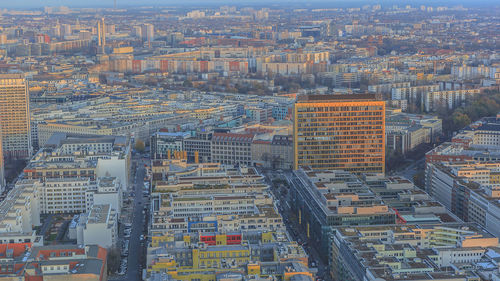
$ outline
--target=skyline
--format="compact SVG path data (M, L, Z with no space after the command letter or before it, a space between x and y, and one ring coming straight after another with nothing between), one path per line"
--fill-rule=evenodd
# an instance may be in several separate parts
M389 0L270 0L188 0L176 2L172 0L23 0L2 3L0 11L0 270L0 280L35 281L63 280L124 281L393 281L419 280L500 281L500 5L490 0L435 1Z
M193 0L186 0L181 3L171 0L146 0L142 1L130 0L117 0L117 8L157 6L172 6L181 7L195 5L199 7L219 5L252 6L252 5L261 6L271 6L284 4L293 5L306 4L306 7L317 6L319 5L327 7L355 7L367 4L380 4L385 6L400 5L428 5L432 6L447 5L463 5L467 7L479 7L483 6L494 5L493 7L499 7L498 2L491 0L480 0L476 1L464 0L457 1L453 0L438 1L426 0L416 1L418 0L407 0L403 1L391 0L384 0L380 1L370 0L353 0L355 1L339 0L330 1L322 0L305 1L303 0L292 0L288 1L282 0L274 0L271 2L263 0L247 0L234 2L229 0L211 0L207 1ZM26 9L36 9L48 6L66 6L76 8L108 8L113 7L115 1L111 0L100 1L98 0L89 0L84 2L73 0L46 0L42 2L35 0L22 0L22 1L3 3L3 8Z

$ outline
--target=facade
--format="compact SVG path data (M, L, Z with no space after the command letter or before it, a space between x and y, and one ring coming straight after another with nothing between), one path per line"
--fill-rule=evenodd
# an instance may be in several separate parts
M94 204L88 212L80 215L76 231L77 233L77 243L80 245L98 245L104 248L110 248L116 245L118 238L118 217L115 209L114 209L108 204L104 205Z
M81 213L90 211L93 205L100 204L106 204L112 206L119 215L122 205L122 189L119 183L119 180L113 177L103 177L99 178L95 181L91 181L90 178L83 177L81 178L62 178L57 179L51 178L46 179L42 182L38 182L34 184L39 193L39 200L40 212L44 214L65 213Z
M88 207L86 194L90 184L90 180L87 178L80 179L75 178L71 179L46 179L44 183L41 184L40 209L41 213L51 214L52 213L81 213L86 211Z
M5 168L2 143L2 136L1 125L0 128L0 192L3 192L5 189L5 183L6 185L5 178Z
M307 166L313 169L336 169L350 171L357 173L384 173L385 165L385 102L375 100L375 95L369 94L361 95L327 95L299 96L294 108L294 134L293 138L295 155L294 164L294 169Z
M31 140L29 96L27 82L23 75L19 74L0 74L0 118L2 129L2 137L4 158L18 158L25 159L30 157L32 152Z
M426 163L425 178L427 191L458 217L465 221L476 222L494 235L500 235L500 216L500 206L498 202L500 194L499 188L500 152L500 118L497 116L484 118L464 128L452 138L451 142L443 143L426 154Z
M246 165L250 166L252 157L251 149L251 145L255 134L223 133L217 132L213 134L211 143L212 153L212 161L223 164L240 165Z
M442 133L442 120L434 116L421 115L401 113L397 113L395 114L388 114L386 117L386 145L387 149L405 154L413 150L422 144L429 144L435 142Z
M33 180L21 180L16 183L16 187L11 190L0 204L0 233L16 233L23 234L32 233L32 226L41 226L40 217L40 193L37 187L38 182Z
M211 141L213 132L197 132L195 137L189 138L183 140L183 147L187 154L188 161L203 163L211 163Z
M438 110L440 107L445 108L450 110L458 107L463 105L466 101L471 99L480 94L481 90L479 89L463 89L459 90L440 91L432 92L426 92L423 97L424 103L424 108L426 112L430 112Z
M426 174L427 188L428 192L457 216L463 220L477 223L496 236L500 236L500 205L498 201L500 198L500 187L494 181L497 172L500 168L500 163L495 163L474 161L467 163L428 163L426 167Z
M185 150L183 146L184 140L190 136L190 132L184 133L182 132L176 133L157 132L151 136L151 140L150 144L151 150L151 154L153 158L164 159L168 159L171 155L173 158L175 152L180 152Z

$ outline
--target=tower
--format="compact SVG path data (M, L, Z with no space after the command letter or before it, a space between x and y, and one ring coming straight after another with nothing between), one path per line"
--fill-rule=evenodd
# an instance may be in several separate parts
M308 166L313 169L342 170L358 173L384 173L385 167L385 103L376 99L374 94L347 94L345 95L317 95L299 96L294 107L294 169L304 166Z
M5 158L26 159L30 157L32 152L31 141L30 114L28 89L26 80L23 74L0 74L0 121L2 133L2 139L3 153Z
M5 189L5 185L4 168L4 160L3 156L2 139L2 135L1 124L0 127L0 192L3 192Z
M101 49L102 54L105 54L106 36L106 32L105 21L104 16L101 20L98 21L97 27L98 45Z

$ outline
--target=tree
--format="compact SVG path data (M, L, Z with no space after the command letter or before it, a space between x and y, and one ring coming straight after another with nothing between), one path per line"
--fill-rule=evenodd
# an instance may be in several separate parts
M183 81L183 86L186 87L193 87L193 84L191 80L187 79Z
M135 149L136 151L141 153L144 152L145 148L145 145L143 141L139 140L138 139L135 143Z
M471 119L467 114L457 111L455 111L452 115L453 132L460 129L470 124L471 123Z
M115 247L108 250L107 258L108 274L118 271L120 264L121 257L120 256L120 250L117 248Z
M413 181L416 186L422 189L425 187L425 172L423 170L419 170L413 177Z

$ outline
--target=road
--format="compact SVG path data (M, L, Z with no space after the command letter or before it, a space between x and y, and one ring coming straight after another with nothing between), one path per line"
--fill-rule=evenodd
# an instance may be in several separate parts
M308 240L305 233L302 228L298 225L298 221L294 217L290 208L290 203L289 192L284 195L275 188L271 188L274 198L279 199L280 203L279 210L282 216L289 234L294 241L308 242L308 245L303 246L304 250L308 253L310 261L315 261L318 270L317 275L319 278L324 280L329 281L330 279L328 272L328 265L324 263L320 257L320 255L315 247L309 246L316 244L313 242ZM264 173L266 176L266 182L270 185L272 185L271 180L274 176L280 179L285 179L290 185L292 176L291 173L283 172L275 172L271 173Z
M132 225L129 246L129 250L127 271L125 275L110 278L109 280L114 280L118 281L127 280L142 280L142 269L144 265L145 258L144 257L144 246L140 240L140 235L144 233L144 216L142 212L144 203L143 196L143 191L145 170L144 166L145 162L141 158L132 160L137 162L137 168L135 178L135 185L133 185L135 196L133 199Z
M418 172L425 169L425 157L423 157L413 162L403 170L401 171L395 171L394 174L402 176L413 182L413 176Z

